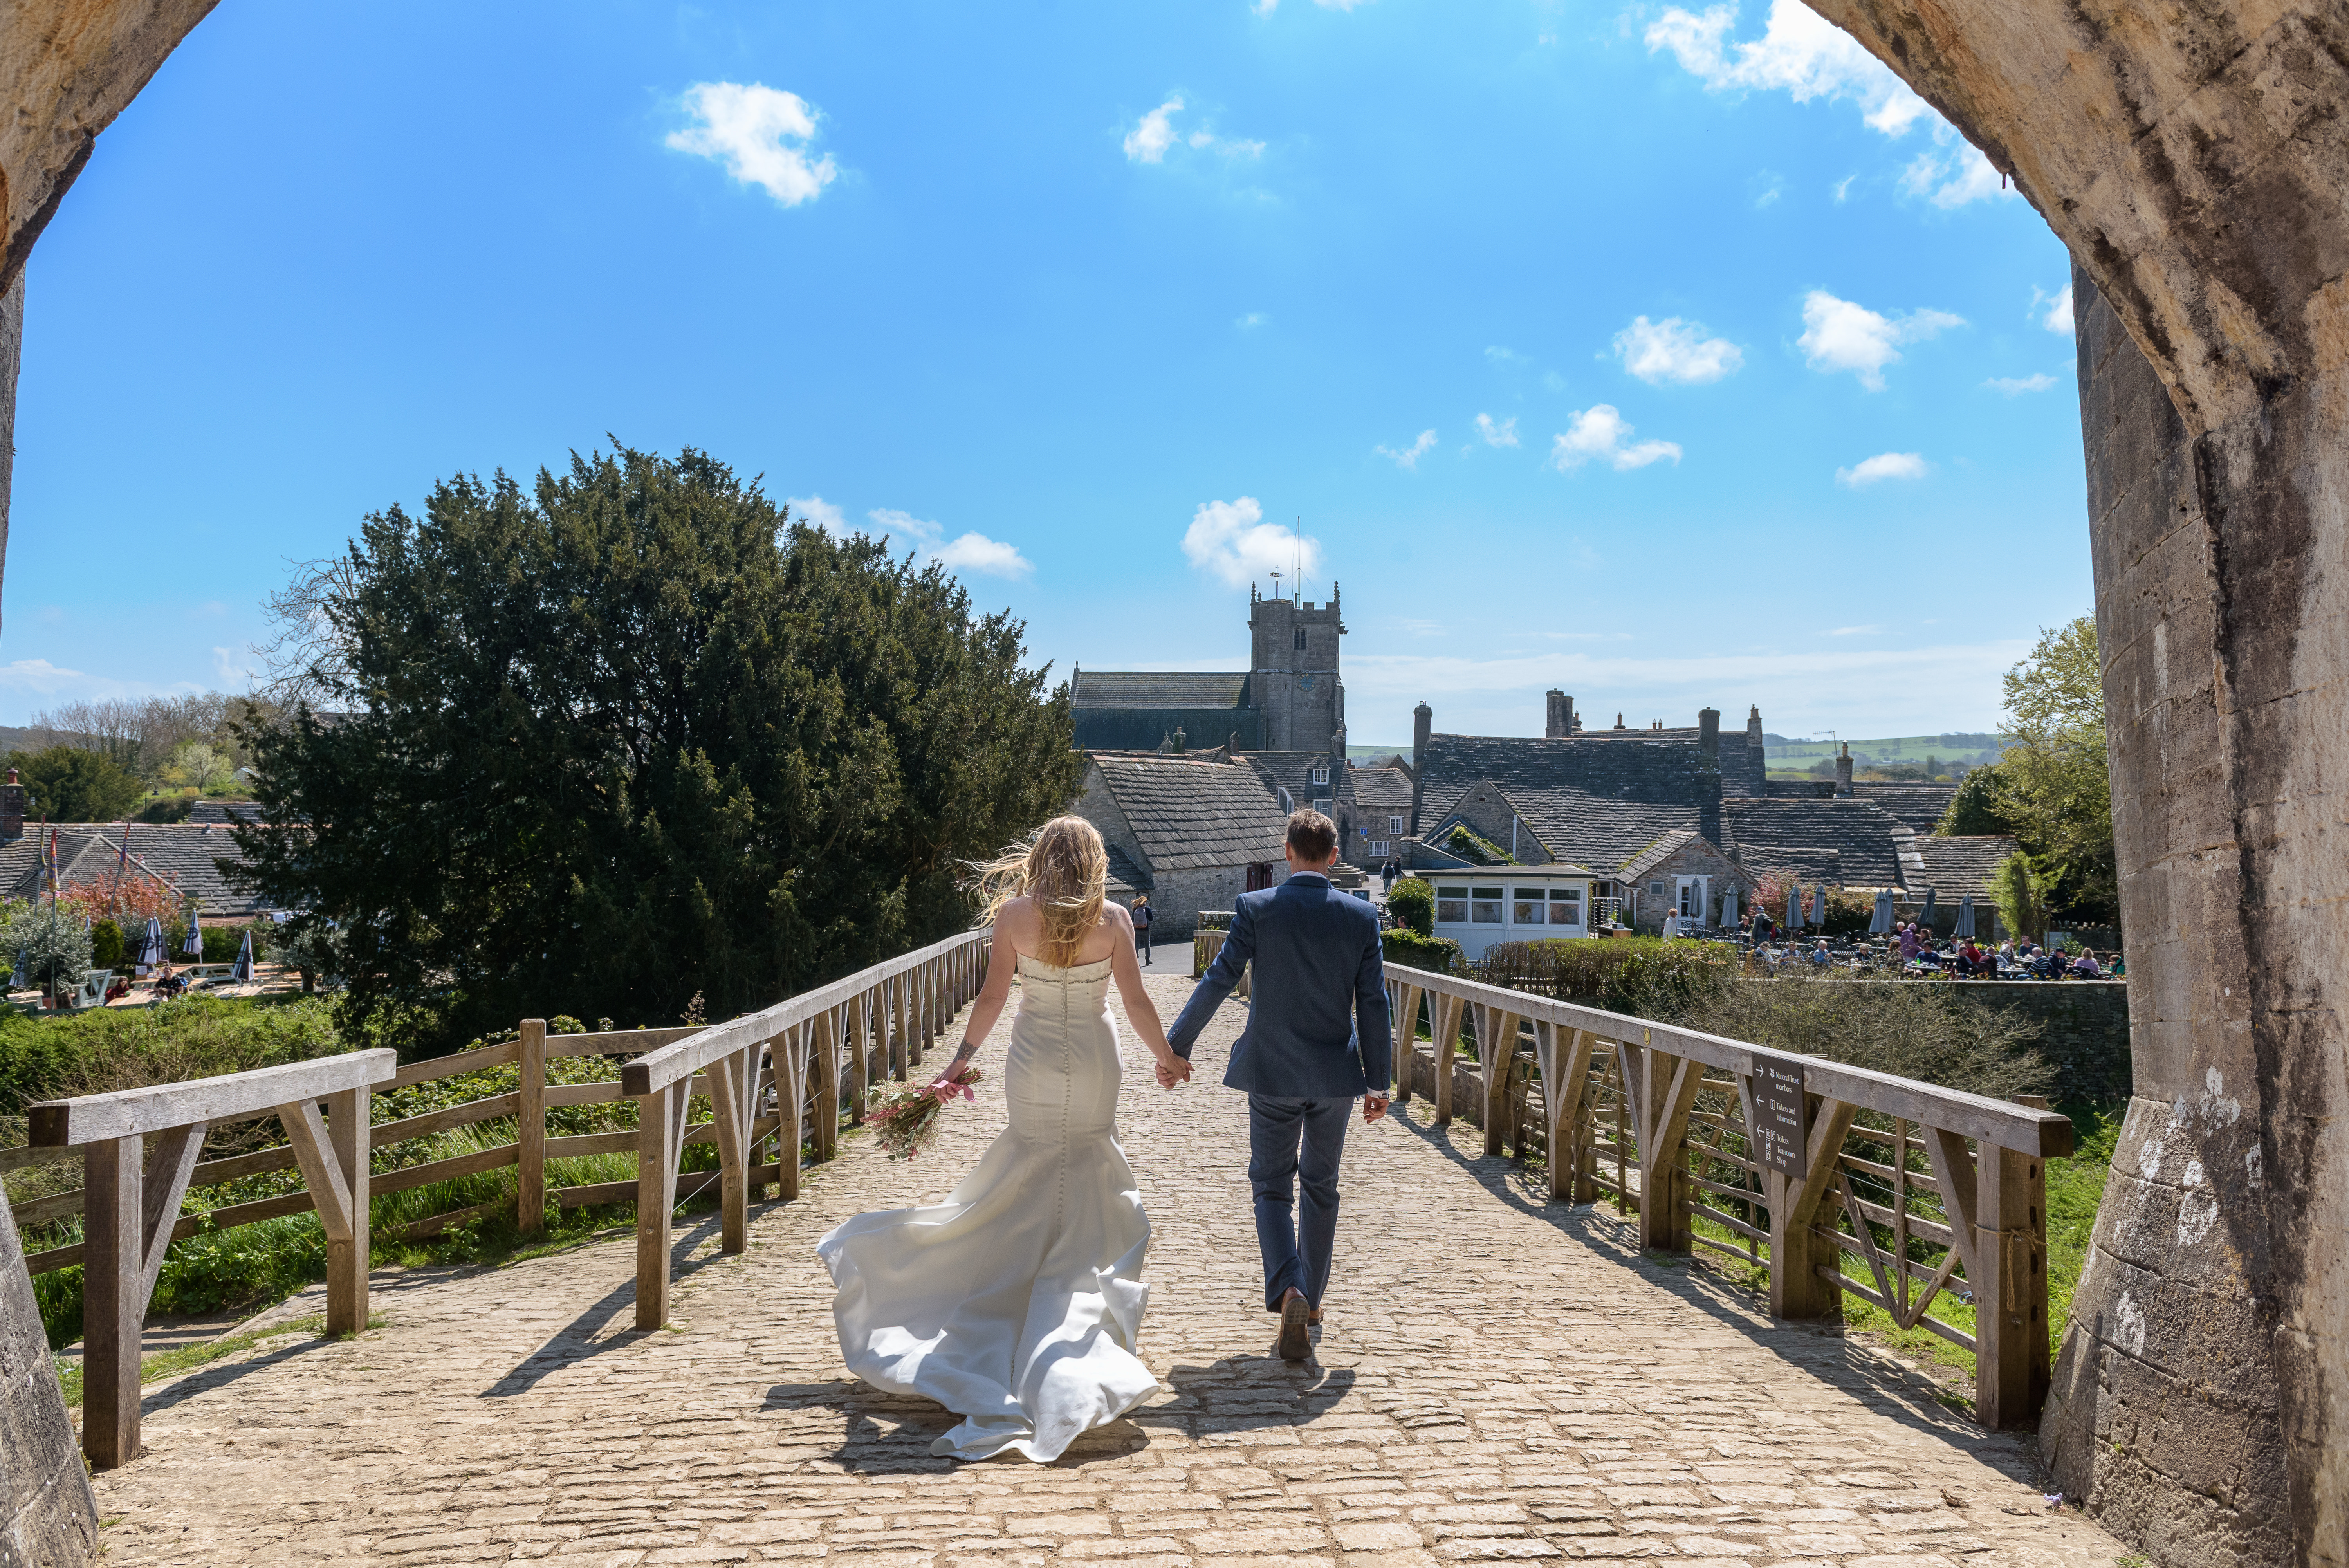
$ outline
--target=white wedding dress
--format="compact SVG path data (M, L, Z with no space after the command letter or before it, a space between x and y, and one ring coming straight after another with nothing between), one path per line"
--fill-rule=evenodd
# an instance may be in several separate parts
M928 1397L966 1418L933 1443L931 1452L975 1461L1011 1449L1038 1462L1056 1459L1080 1433L1119 1417L1158 1386L1134 1352L1149 1290L1142 1276L1151 1230L1133 1174L1114 1135L1120 1075L1119 1036L1107 1007L1110 960L1061 969L1024 956L1017 961L1023 989L1002 1078L1010 1123L950 1196L934 1206L857 1215L823 1238L817 1249L837 1287L834 1316L844 1361L857 1376L883 1390Z

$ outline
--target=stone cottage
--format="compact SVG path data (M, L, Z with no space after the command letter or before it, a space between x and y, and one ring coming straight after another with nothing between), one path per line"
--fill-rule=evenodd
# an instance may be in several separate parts
M1070 810L1092 822L1104 837L1112 879L1150 897L1158 940L1187 937L1202 910L1229 910L1241 892L1276 885L1286 878L1286 816L1257 771L1246 761L1217 754L1189 756L1104 753L1089 755L1082 791Z

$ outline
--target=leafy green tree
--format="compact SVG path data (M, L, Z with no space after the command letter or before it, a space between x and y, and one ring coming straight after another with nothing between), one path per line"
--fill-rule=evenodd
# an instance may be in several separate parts
M2007 931L2015 936L2043 939L2048 924L2040 883L2027 853L2019 850L2002 862L1992 877L1992 898Z
M78 984L92 964L92 941L81 911L71 904L36 902L15 907L5 927L0 927L0 956L10 964L16 987L36 987L54 993Z
M120 819L138 801L144 791L137 776L103 752L59 742L33 753L13 753L5 765L17 769L30 797L29 814L55 822L95 823Z
M1387 906L1390 912L1404 928L1423 938L1432 938L1435 906L1434 891L1432 884L1419 877L1410 877L1399 880L1388 894Z
M1937 834L1963 836L2010 835L2016 831L2002 797L2002 782L1996 764L1986 764L1971 770L1958 786L1948 808L1935 829Z
M972 917L962 868L1066 806L1081 782L1067 695L1024 664L1023 626L1004 613L981 615L944 568L892 558L883 544L804 527L710 456L688 449L673 460L627 450L580 458L526 490L503 474L444 481L415 517L398 507L373 515L309 610L323 621L308 678L329 722L305 705L286 721L242 727L269 819L302 829L240 828L257 888L312 927L327 920L352 1021L363 1027L401 1018L447 1040L558 1012L653 1023L676 1019L699 992L712 1018L728 1017L964 927Z
M2044 632L2029 656L2005 674L2003 702L2014 739L1996 766L1999 809L2033 858L2048 913L2066 919L2112 923L2118 919L2117 885L2100 666L2094 618L2086 615Z

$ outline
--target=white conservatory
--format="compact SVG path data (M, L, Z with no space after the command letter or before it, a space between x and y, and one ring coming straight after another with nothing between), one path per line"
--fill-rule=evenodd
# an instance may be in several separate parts
M1416 873L1435 888L1434 936L1457 940L1468 959L1480 960L1490 946L1505 942L1588 937L1594 873L1588 867L1566 864L1422 869Z

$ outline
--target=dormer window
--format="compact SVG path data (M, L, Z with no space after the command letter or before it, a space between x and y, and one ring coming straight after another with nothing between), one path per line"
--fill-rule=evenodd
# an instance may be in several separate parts
M1319 764L1311 768L1311 783L1316 785L1327 785L1330 782L1330 770L1327 764Z

